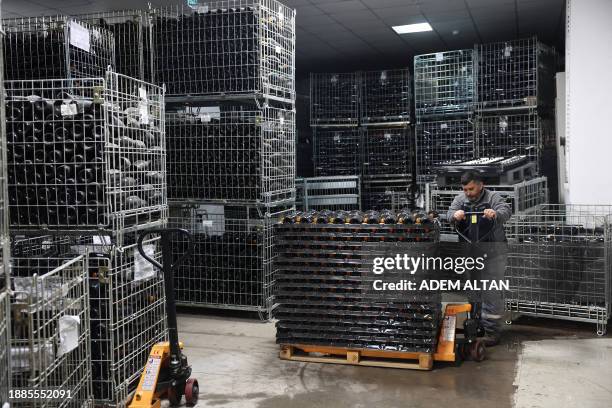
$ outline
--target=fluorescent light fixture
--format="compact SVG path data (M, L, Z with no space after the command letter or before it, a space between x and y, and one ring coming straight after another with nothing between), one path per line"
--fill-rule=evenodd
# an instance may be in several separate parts
M392 27L395 32L399 34L403 34L419 32L432 31L432 28L429 23L419 23L415 24L411 24L407 25L395 26Z

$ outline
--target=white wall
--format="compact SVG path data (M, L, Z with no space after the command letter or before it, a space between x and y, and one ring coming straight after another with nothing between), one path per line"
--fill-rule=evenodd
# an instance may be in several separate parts
M568 150L567 159L569 190L565 203L576 204L612 204L612 0L568 0L567 5L566 69L567 109L566 133Z

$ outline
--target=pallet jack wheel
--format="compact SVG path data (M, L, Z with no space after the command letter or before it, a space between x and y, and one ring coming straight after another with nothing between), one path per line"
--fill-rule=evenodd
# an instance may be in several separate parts
M470 355L473 361L480 362L484 360L486 356L486 348L484 344L481 340L476 340L471 344L470 351Z
M185 386L185 394L186 402L188 406L193 406L197 403L199 394L199 390L198 381L194 378L189 378Z
M170 387L168 390L167 394L167 398L171 406L179 406L180 404L182 395L178 391L176 387Z

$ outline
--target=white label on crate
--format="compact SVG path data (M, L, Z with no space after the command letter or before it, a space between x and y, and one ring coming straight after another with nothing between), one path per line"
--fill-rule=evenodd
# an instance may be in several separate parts
M513 52L513 47L508 45L507 45L504 50L504 57L510 57L511 55L512 50Z
M96 245L110 245L111 243L110 236L96 235L94 236L93 237L93 244Z
M278 54L282 52L282 47L280 45L276 45L275 48L275 52Z
M79 316L65 315L60 317L58 323L59 345L57 351L57 355L60 356L64 355L77 348L79 343L79 336L80 320Z
M70 21L70 44L85 51L90 52L90 34L89 30L81 25L75 21Z
M202 122L209 122L213 119L220 119L220 107L218 106L212 106L208 107L202 107L198 108L198 116Z
M335 133L333 138L334 142L339 142L341 137L340 138L340 134L339 133Z
M160 367L161 363L161 357L157 356L150 356L148 359L147 364L145 368L144 377L142 385L142 391L153 391L156 385Z
M92 29L92 34L95 39L98 40L101 38L101 34L97 29L93 28Z
M285 118L282 116L280 116L279 119L280 125L283 126L285 121Z
M149 106L147 101L140 101L139 106L140 124L144 125L148 125L149 123Z
M441 129L447 129L447 127L448 127L446 123L442 123L440 126Z
M155 267L147 260L142 256L137 249L134 253L134 282L145 280L152 278L156 275ZM147 244L142 246L145 253L149 258L154 259L155 251L156 247L155 244Z
M206 5L200 5L202 6L198 6L196 10L197 12L198 13L203 14L208 12L209 11L209 7Z
M202 225L206 227L212 227L213 225L213 221L211 220L202 220Z
M282 6L279 6L278 8L279 22L281 22L281 24L284 19L284 14L282 8Z
M435 54L436 61L443 61L444 58L443 53L439 52Z
M139 87L139 97L142 99L147 99L147 92L145 88Z
M60 112L62 116L73 116L78 114L78 108L77 104L73 103L63 103L60 107Z
M456 323L456 316L452 315L448 316L445 316L443 323L442 332L442 340L449 342L454 341L455 337Z
M390 133L385 133L384 136L385 140L391 140L392 136Z
M199 115L199 118L202 123L206 123L211 122L212 119L210 114L208 113L203 113Z

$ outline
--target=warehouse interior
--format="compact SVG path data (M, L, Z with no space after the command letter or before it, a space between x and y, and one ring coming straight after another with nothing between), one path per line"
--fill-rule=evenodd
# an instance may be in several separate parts
M612 200L609 126L611 85L607 79L612 61L612 2L605 0L181 0L154 2L147 0L0 0L2 111L0 133L0 405L11 407L152 407L184 406L228 408L405 407L481 404L502 408L607 407L612 399L612 340L609 319L612 309ZM375 289L393 271L414 284L454 279L462 284L481 275L457 269L457 259L485 259L485 278L509 285L502 290L434 289L419 293ZM454 273L419 269L416 274L379 266L396 256L442 256L455 261Z

